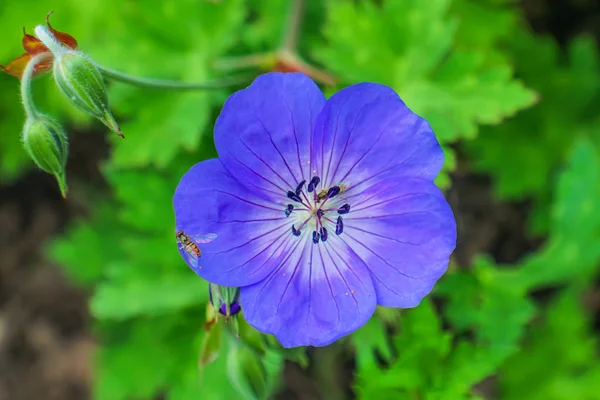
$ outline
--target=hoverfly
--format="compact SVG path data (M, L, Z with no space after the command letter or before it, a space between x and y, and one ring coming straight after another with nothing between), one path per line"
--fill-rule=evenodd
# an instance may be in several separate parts
M189 235L182 231L178 231L176 235L178 247L179 249L184 251L186 255L188 260L194 268L198 268L198 261L202 254L198 244L204 243L208 243L216 239L217 235L213 233L208 233L197 235Z

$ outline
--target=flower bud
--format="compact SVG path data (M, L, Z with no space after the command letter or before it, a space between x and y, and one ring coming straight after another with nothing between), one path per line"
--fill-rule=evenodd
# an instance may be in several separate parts
M68 154L68 139L62 127L55 121L44 115L37 114L28 118L25 124L23 132L23 142L24 148L39 168L46 172L54 175L58 182L63 197L66 197L67 186L66 188L65 168Z
M53 69L55 81L61 90L71 101L75 106L84 112L100 120L109 128L118 134L119 136L124 137L117 123L109 110L107 90L102 75L93 62L83 55L73 50L68 50L55 55L54 67Z
M213 305L218 312L226 317L226 322L233 316L240 312L241 308L239 301L239 288L222 286L210 283L209 286L209 295L211 304Z
M227 371L229 379L238 391L245 399L254 400L265 399L269 393L269 389L270 385L267 371L260 357L249 347L232 342L229 351L227 359Z

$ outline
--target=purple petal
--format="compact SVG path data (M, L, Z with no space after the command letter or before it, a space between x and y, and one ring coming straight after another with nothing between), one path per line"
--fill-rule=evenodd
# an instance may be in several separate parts
M325 243L313 244L306 234L297 240L297 246L273 273L261 283L241 288L241 301L245 318L249 323L262 332L274 334L284 347L309 346L325 346L359 328L369 320L376 307L376 297L372 281L368 269L337 237L332 237Z
M381 179L359 194L350 196L345 200L352 205L350 213L344 216L344 233L340 237L369 266L377 294L378 304L393 307L412 307L418 305L422 298L428 294L435 283L447 269L449 258L456 245L456 226L453 213L440 190L432 183L426 180L415 178L397 178Z
M213 283L234 287L253 284L263 279L270 274L286 255L293 243L289 243L290 235L290 225L285 216L284 207L256 194L251 193L228 173L219 160L215 159L198 163L183 176L176 190L173 200L176 218L176 231L182 230L189 235L197 235L207 233L214 233L218 236L213 242L198 245L202 253L197 269L190 265L197 274ZM180 251L185 260L185 254Z
M432 180L436 177L443 163L443 153L428 123L409 109L392 89L382 85L370 83L361 83L343 89L332 96L318 117L315 126L313 156L312 163L324 181L325 188L341 182L348 182L351 190L360 183L374 179L380 174L392 171L398 176L417 177Z
M246 89L233 94L226 102L215 126L215 144L221 161L234 177L253 190L257 189L274 194L285 193L296 188L298 183L311 177L310 152L314 121L325 103L325 98L315 83L303 74L295 73L269 73L260 76Z

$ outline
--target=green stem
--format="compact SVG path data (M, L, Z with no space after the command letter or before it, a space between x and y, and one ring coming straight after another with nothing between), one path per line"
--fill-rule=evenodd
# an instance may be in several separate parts
M68 51L56 38L45 25L38 25L35 29L35 33L38 38L49 50L56 58L64 54Z
M52 57L52 53L46 52L34 56L27 64L24 70L21 80L21 92L22 100L26 115L29 118L35 118L37 115L37 111L33 102L32 87L33 74L34 74L36 65Z
M341 340L329 346L315 349L313 363L315 368L314 375L317 385L319 391L323 397L329 400L344 400L346 397L340 383L340 357L343 353L344 347L343 342L345 341Z
M253 67L259 67L266 65L275 64L278 55L274 52L267 53L259 53L219 59L213 63L213 68L224 71L229 70L241 69Z
M141 87L169 90L189 91L198 90L212 90L230 87L240 84L250 82L252 76L243 75L226 78L203 83L190 83L178 81L139 77L102 66L96 65L106 78L121 82L130 84Z
M284 34L283 41L281 48L290 52L295 52L297 45L298 36L303 10L303 0L292 0L290 6L286 25L286 29Z

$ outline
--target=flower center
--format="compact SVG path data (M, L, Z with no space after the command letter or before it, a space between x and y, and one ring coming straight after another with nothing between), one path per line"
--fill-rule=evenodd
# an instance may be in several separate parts
M318 186L321 181L318 176L314 176L307 185L305 180L301 181L295 189L287 192L287 198L294 202L287 205L284 211L286 216L292 220L292 224L291 231L293 235L299 237L303 231L311 232L313 243L326 242L330 231L334 231L336 235L341 235L344 228L342 215L350 212L350 205L344 202L340 195L344 193L348 188L347 184L342 183L318 190Z

